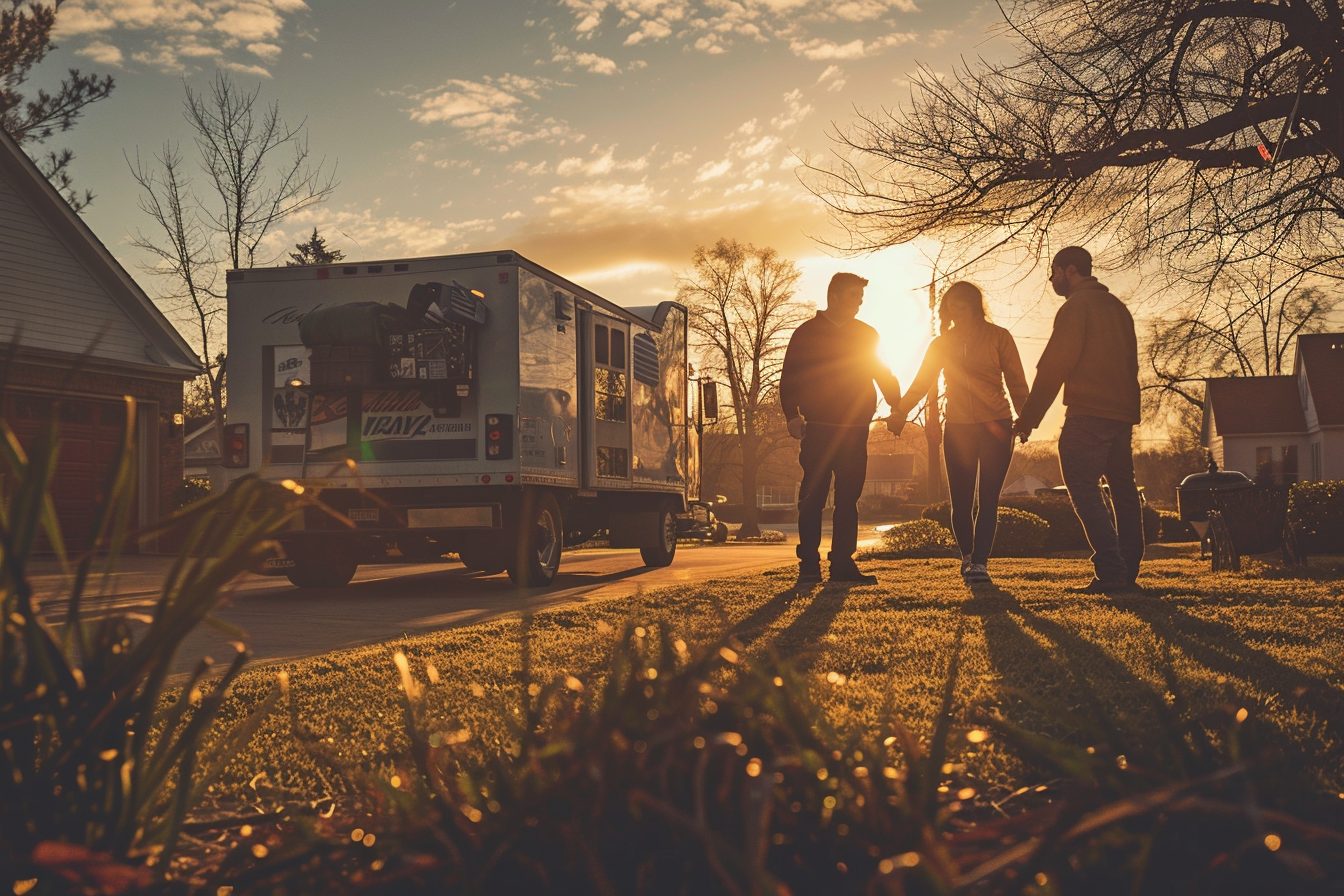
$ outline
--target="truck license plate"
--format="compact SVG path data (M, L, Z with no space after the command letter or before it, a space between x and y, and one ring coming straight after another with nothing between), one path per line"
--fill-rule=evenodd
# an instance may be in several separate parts
M378 522L379 518L379 512L376 507L371 509L353 509L349 511L349 518L354 522Z

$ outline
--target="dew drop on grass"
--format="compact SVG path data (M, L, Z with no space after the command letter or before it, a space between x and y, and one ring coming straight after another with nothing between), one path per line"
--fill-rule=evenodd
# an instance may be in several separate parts
M699 750L704 748L706 742L702 736L696 736L692 742L695 749ZM1344 794L1340 794L1342 798L1344 798Z
M395 789L399 789L401 787L402 781L399 775L393 774L389 781L390 785Z
M472 693L474 697L483 697L485 692L483 686L474 682L470 687Z
M729 663L736 663L739 657L738 653L730 647L724 646L719 649L719 654L723 659Z
M114 749L107 749L99 753L99 758L104 761L112 761L118 755L118 751Z
M746 772L749 777L756 777L760 775L762 768L761 761L757 758L753 758L747 762Z
M776 676L773 680L774 685L777 687L782 687L784 683L783 677Z
M1048 876L1044 873L1036 873L1034 880L1038 886L1045 886L1048 882Z
M1240 708L1236 714L1235 718L1238 723L1242 723L1246 721L1249 715L1247 708Z
M979 729L973 729L966 734L967 741L973 744L978 744L983 742L988 739L988 734L986 731Z
M890 736L885 738L883 742L884 746L890 747L896 742L897 738L894 736Z
M365 833L362 828L357 828L351 831L351 840L354 842L361 842Z
M967 787L958 791L957 796L958 800L969 800L974 798L976 791L972 788Z
M245 838L251 836L253 832L253 829L251 825L246 825L246 824L240 827L239 832L240 836Z
M376 840L376 836L372 833L368 833L360 840L365 847L372 847Z
M269 851L267 847L264 844L259 843L252 845L251 852L257 858L263 858L267 856Z
M643 638L647 636L647 630L642 626L637 626L634 631L636 636L640 638Z
M541 690L541 686L535 682L528 685L527 691L529 695L534 697L540 694Z
M1272 852L1278 850L1282 844L1281 838L1277 835L1272 833L1265 836L1264 841L1266 848Z

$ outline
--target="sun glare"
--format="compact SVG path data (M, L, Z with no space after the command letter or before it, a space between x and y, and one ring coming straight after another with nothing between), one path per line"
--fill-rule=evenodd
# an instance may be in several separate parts
M800 299L824 308L827 284L834 273L841 271L851 272L870 280L858 318L875 328L881 336L880 355L906 388L913 378L931 337L928 303L928 261L916 246L905 245L885 249L859 258L810 257L798 261L802 274L797 295Z

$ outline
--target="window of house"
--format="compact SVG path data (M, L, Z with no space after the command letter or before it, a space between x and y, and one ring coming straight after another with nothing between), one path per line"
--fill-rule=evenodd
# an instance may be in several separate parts
M1280 467L1280 482L1284 484L1296 483L1298 479L1298 450L1296 444L1282 447Z
M1256 464L1255 477L1256 481L1264 483L1273 481L1274 474L1273 467L1273 448L1269 446L1256 447Z

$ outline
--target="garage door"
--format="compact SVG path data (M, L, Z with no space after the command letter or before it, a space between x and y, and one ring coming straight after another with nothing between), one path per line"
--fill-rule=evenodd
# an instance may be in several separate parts
M87 546L96 506L102 501L124 425L125 411L122 402L67 398L59 401L44 396L10 395L4 399L4 417L27 452L54 413L58 415L61 446L56 473L52 485L52 496L68 549L79 550ZM133 508L131 520L137 519Z

